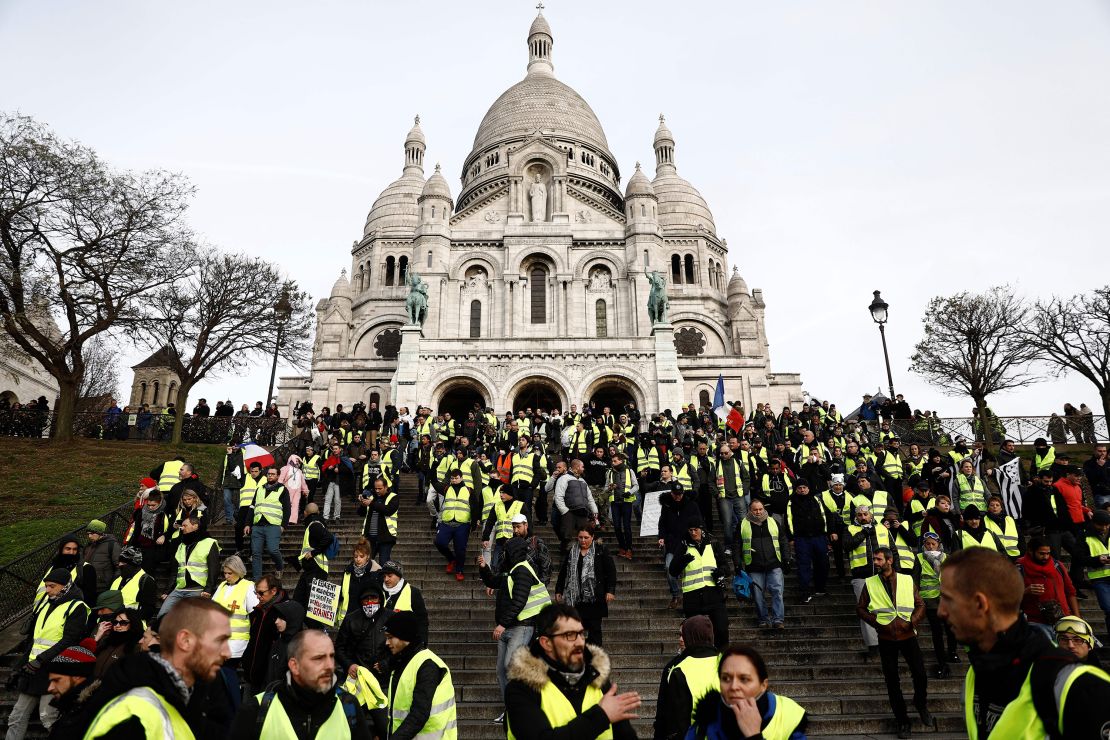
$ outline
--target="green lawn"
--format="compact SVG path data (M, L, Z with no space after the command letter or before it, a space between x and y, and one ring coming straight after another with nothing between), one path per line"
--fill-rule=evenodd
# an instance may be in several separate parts
M6 563L77 527L130 501L134 495L140 479L160 463L179 454L192 463L203 480L209 484L215 479L223 460L224 448L219 445L185 444L179 446L145 443L80 440L61 446L42 440L0 438L0 564Z

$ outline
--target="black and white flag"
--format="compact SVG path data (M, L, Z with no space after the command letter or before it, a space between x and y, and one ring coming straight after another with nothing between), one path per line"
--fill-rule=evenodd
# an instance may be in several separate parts
M1015 519L1020 518L1022 513L1022 493L1020 485L1021 462L1020 458L1015 458L1007 463L996 467L994 472L1003 502L1004 512Z

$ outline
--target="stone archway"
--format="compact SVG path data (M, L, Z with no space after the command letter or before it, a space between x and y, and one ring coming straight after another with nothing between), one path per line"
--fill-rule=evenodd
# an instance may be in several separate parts
M566 408L566 397L562 388L552 379L540 376L531 376L519 381L510 394L513 413L527 408L549 410Z
M635 380L624 375L613 373L604 373L596 376L585 384L582 398L596 402L599 409L609 405L613 414L619 416L624 406L630 402L634 403L643 415L649 412L648 405L654 403L654 399L649 400L645 394L646 380Z
M472 411L475 403L479 404L483 408L490 406L491 402L488 391L475 380L467 377L452 378L441 385L437 392L437 398L432 406L439 413L449 412L459 423L467 418L467 413Z

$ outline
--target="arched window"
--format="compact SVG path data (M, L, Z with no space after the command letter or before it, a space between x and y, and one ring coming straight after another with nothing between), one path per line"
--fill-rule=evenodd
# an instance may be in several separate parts
M646 217L646 206L643 204L641 204L641 215L642 217Z
M379 410L380 408L380 395L377 391L370 394L369 403L375 404L379 404Z
M692 284L696 282L694 268L694 260L692 255L687 254L685 257L685 283Z
M385 275L385 286L394 286L395 270L395 259L392 255L386 258Z
M166 403L167 405L172 402L176 402L177 382L171 382L168 388L166 399Z
M433 251L429 250L426 257L426 267L431 268L433 263Z
M531 324L546 324L546 294L547 270L541 266L536 266L531 269L529 277L531 290L530 317Z
M481 301L477 300L473 300L470 305L470 338L481 338L481 316L482 310Z
M710 404L710 398L708 390L703 389L699 393L699 406L701 409L705 409L709 408Z
M364 281L365 277L365 270L363 265L360 265L358 274L357 283L357 290L361 293L364 289L365 285Z
M708 270L709 278L709 285L716 287L716 271L715 262L711 259L709 262Z
M679 255L676 254L671 257L671 263L672 283L676 285L682 283L682 274L681 259Z
M140 396L139 403L141 404L146 403L147 385L144 381L140 385Z
M600 299L596 301L595 308L596 336L599 338L605 338L608 336L607 331L607 306L605 300Z
M153 397L151 403L153 405L159 405L159 399L160 383L156 379L153 383Z
M409 259L407 256L403 256L398 259L397 266L398 266L397 273L397 284L401 285L405 284L409 267Z

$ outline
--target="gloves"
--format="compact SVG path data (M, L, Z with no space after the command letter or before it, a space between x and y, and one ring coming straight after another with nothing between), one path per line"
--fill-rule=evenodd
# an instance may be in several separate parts
M41 667L41 663L36 659L34 659L22 666L21 670L25 673L29 675L34 675Z

